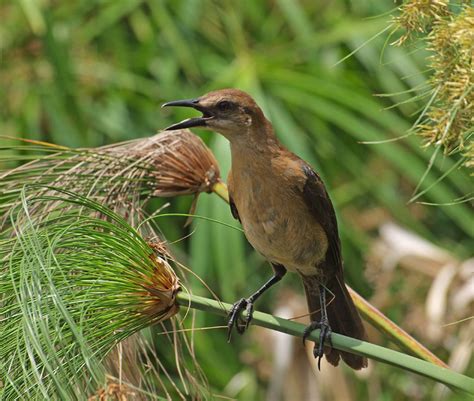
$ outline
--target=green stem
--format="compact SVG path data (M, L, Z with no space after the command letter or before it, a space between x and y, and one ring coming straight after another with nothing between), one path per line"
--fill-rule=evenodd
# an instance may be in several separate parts
M392 342L413 353L418 357L444 368L448 368L448 366L424 346L392 321L349 286L347 286L350 294L357 308L364 319L381 332L386 334Z
M420 359L389 349L366 342L358 340L335 333L331 335L332 344L334 348L360 355L410 371L444 384L450 387L454 390L458 390L472 394L474 394L474 379L468 377L446 368L441 367ZM262 312L254 311L253 316L252 323L264 327L295 336L302 337L305 326L299 323L279 318ZM225 303L186 293L180 292L177 297L179 304L200 310L224 316L228 314L232 305ZM319 331L315 330L308 338L316 342L318 341Z
M229 203L229 195L228 190L226 185L223 181L219 181L213 185L212 190L212 191L220 197L226 202Z

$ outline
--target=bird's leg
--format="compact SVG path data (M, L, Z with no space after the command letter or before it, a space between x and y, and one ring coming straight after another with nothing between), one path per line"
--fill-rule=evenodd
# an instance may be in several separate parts
M303 336L303 343L313 330L320 329L318 346L315 344L313 351L314 357L318 359L318 368L320 371L320 364L323 354L324 346L326 339L332 348L331 337L332 332L327 315L326 302L326 287L320 283L319 288L319 293L321 313L321 317L320 322L312 321L309 326L305 328Z
M248 327L252 319L253 311L254 307L253 306L254 302L267 290L282 279L286 272L286 268L284 266L276 264L272 264L274 275L260 288L248 298L243 298L233 304L229 314L228 327L228 341L230 341L233 328L235 327L239 334L243 334ZM240 314L243 310L246 310L246 315L243 321L239 318Z

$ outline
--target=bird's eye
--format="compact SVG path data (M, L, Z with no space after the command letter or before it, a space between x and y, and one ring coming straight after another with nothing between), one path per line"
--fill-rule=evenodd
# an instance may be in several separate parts
M234 105L232 102L223 100L225 101L221 101L217 104L217 108L221 111L228 111L232 109L233 109Z

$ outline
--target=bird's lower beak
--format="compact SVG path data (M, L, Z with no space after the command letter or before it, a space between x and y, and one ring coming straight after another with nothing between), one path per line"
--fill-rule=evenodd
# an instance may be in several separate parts
M207 125L207 121L214 118L213 114L203 106L199 105L199 99L188 99L186 100L180 100L168 102L162 105L162 107L170 107L174 106L179 107L190 107L202 112L203 114L201 117L189 118L178 123L172 125L164 129L167 130L174 130L195 127L203 127Z

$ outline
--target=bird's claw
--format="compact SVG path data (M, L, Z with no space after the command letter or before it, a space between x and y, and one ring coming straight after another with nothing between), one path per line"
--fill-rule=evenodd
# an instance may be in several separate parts
M233 328L235 328L239 334L243 334L249 326L252 319L254 307L252 301L248 299L243 298L233 304L233 305L228 316L229 316L227 327L228 327L228 332L227 341L230 342L231 337ZM242 318L240 315L243 310L247 311L246 312L246 316Z
M313 353L314 357L318 359L318 370L320 370L320 366L321 360L324 354L324 347L326 340L332 349L332 342L331 337L332 331L327 319L320 322L311 322L311 324L305 328L303 335L303 344L305 344L306 338L310 335L313 330L320 329L318 344L313 347Z

